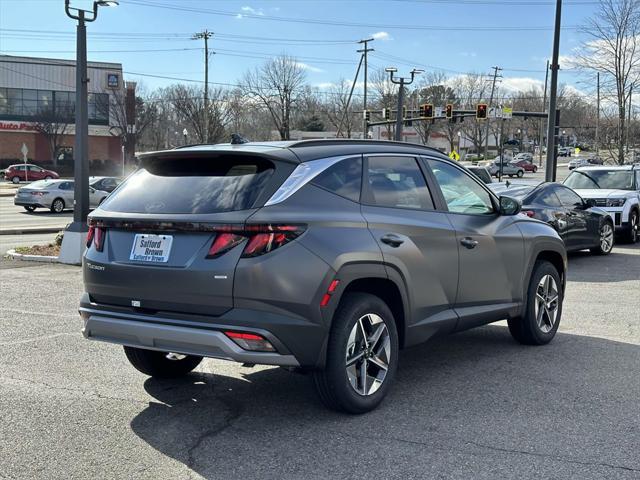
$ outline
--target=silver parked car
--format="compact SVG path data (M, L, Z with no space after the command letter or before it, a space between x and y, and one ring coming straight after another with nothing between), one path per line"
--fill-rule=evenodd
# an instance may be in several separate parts
M502 164L502 175L511 177L516 176L520 178L524 177L524 169L521 167L511 163L512 160L508 158L505 158ZM488 165L488 169L490 174L497 177L500 172L500 164L501 160L500 157L496 157L492 163Z
M14 199L14 204L24 207L27 211L32 212L37 208L47 208L56 213L61 213L67 208L73 209L74 199L74 181L57 179L55 180L43 180L34 182L27 186L18 189ZM90 187L89 186L89 194L90 208L96 208L110 193Z

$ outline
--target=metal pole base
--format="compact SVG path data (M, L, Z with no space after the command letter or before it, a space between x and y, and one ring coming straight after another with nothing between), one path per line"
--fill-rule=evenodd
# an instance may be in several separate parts
M84 225L84 231L82 231L82 225L78 227L74 222L65 230L60 253L58 259L60 263L76 265L81 265L84 252L86 248L86 225Z

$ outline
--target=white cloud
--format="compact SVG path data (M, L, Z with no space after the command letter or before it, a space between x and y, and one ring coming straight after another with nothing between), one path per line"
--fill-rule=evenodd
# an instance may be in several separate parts
M463 51L465 52L460 52L459 55L465 57L477 57L477 53L475 52L469 52Z
M301 68L305 70L317 73L325 71L321 69L302 62L296 62L296 65Z
M255 9L249 6L245 6L241 7L241 9L243 12L255 15L260 15L260 16L264 15L264 13L262 9Z
M509 92L528 91L532 89L542 89L544 86L544 82L540 80L532 78L526 77L509 77L503 79L500 85L503 89Z
M387 41L391 40L393 39L389 33L385 31L380 31L372 34L371 35L372 38L376 40Z

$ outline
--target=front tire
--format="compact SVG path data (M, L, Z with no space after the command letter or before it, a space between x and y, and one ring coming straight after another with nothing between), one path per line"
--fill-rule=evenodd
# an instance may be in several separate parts
M328 342L326 364L323 370L315 371L313 377L315 386L322 402L330 409L356 414L364 413L375 409L385 397L394 379L397 367L399 343L395 320L388 306L378 297L364 293L350 293L343 298L335 314Z
M51 208L50 208L53 213L62 213L65 207L65 203L63 199L59 198L56 198L52 203Z
M549 343L555 336L561 319L563 296L561 280L558 270L549 262L542 260L535 263L527 291L527 301L526 310L523 316L508 319L509 330L515 340L522 344L529 345L541 345Z
M590 250L593 254L600 255L608 255L612 250L614 243L614 231L613 224L609 221L604 221L601 226L599 232L599 241L598 245Z
M536 167L538 166L534 166L533 169L533 173L537 173L538 168Z
M635 243L639 240L640 234L640 217L637 210L631 210L629 218L629 230L627 234L627 241L631 243Z
M19 184L20 180L21 179L17 176L14 176L12 179L12 183L15 184Z
M517 177L520 178L522 178L524 174L524 171L523 170L519 170L517 173Z
M154 351L125 346L124 347L125 354L132 366L142 373L155 378L175 378L183 376L189 373L199 365L202 360L202 356L188 355L180 355L167 352Z

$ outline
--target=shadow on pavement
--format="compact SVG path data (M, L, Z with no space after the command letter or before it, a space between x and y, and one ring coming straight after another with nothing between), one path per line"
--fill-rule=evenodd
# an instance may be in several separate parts
M637 473L640 465L635 447L640 443L637 406L640 389L636 373L640 358L639 346L596 338L561 334L547 347L524 347L513 342L506 327L494 325L439 339L401 353L399 370L393 390L378 410L358 417L326 411L316 398L309 378L276 368L263 370L243 369L242 379L199 372L177 381L146 380L144 387L153 400L131 422L132 431L154 448L207 478L361 478L360 472L377 472L376 478L479 478L478 471L492 474L485 478L522 478L526 476L565 478L576 475L582 478L600 478Z
M587 251L582 251L570 253L568 257L569 266L568 271L568 280L579 282L618 282L639 280L640 276L640 242L634 245L630 244L616 244L613 250L609 255L603 256L594 255Z

